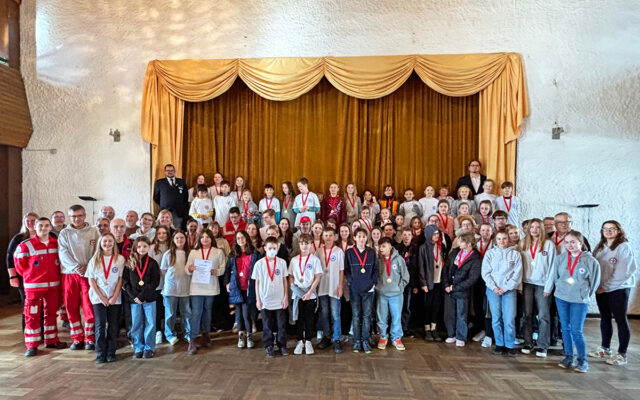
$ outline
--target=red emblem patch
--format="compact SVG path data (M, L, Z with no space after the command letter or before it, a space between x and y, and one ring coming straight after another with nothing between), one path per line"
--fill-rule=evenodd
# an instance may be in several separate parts
M611 258L610 261L611 264L615 264L617 263L617 259L614 257L615 258Z

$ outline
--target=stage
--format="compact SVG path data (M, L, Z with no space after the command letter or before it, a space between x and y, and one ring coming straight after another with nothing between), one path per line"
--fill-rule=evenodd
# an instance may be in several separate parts
M149 360L133 360L131 347L119 348L116 363L98 365L94 364L95 353L87 351L53 350L40 348L38 356L28 359L23 356L24 348L20 325L19 306L0 308L0 398L54 399L152 399L156 400L217 399L442 399L472 398L477 399L640 399L640 347L638 343L640 321L632 320L632 341L629 351L629 365L616 368L590 358L590 371L586 374L561 369L556 365L560 360L560 348L550 349L547 360L520 354L514 359L492 355L490 351L473 342L463 349L442 343L427 343L420 339L405 339L407 351L399 352L391 347L384 351L376 350L370 355L352 353L350 344L345 345L345 354L335 355L329 348L312 355L288 356L267 360L262 349L238 349L236 336L228 332L214 335L214 347L192 356L186 356L186 343L180 343L173 347L166 343L158 346L156 358ZM589 349L598 344L599 334L598 319L588 319L585 327ZM61 328L61 338L69 343L68 330ZM294 340L289 339L289 349L293 352Z

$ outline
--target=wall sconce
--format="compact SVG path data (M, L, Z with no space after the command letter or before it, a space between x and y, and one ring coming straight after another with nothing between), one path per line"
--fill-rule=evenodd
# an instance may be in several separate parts
M121 134L119 130L117 128L115 131L112 129L110 129L109 134L109 135L113 137L113 141L116 142L120 142Z

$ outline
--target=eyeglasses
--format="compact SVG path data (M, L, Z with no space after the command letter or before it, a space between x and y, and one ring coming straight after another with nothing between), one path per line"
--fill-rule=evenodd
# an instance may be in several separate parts
M619 230L616 228L602 228L602 232L616 232Z
M79 218L84 217L87 215L85 214L79 214L77 215L71 215L70 218Z

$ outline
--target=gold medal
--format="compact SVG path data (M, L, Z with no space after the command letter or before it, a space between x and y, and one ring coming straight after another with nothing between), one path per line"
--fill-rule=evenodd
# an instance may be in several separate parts
M387 282L389 283L393 280L391 278L387 278Z
M143 286L144 285L144 281L142 280L141 279L138 283L139 286Z
M304 281L304 280L302 277L299 281L301 282L299 283L303 283Z
M359 271L364 274L366 272L365 268L363 268Z
M572 284L575 282L574 278L570 277L567 279L567 283Z

